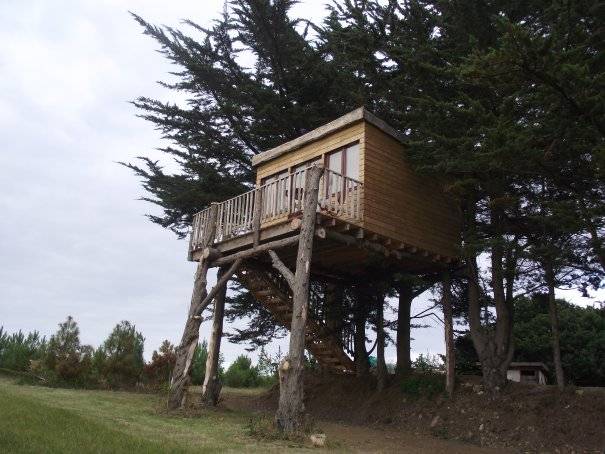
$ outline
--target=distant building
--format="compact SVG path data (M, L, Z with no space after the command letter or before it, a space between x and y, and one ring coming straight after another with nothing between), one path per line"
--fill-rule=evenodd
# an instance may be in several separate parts
M511 381L526 383L531 383L543 385L547 384L546 375L548 368L543 362L511 362L507 371L507 379Z

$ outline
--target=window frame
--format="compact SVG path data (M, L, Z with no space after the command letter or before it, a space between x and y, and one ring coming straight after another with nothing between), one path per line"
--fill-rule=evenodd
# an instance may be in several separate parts
M339 147L324 154L324 166L330 171L329 162L330 156L341 151L341 171L335 173L339 173L343 178L340 190L331 193L329 181L326 185L325 196L328 197L338 197L342 194L346 195L346 178L349 178L359 182L359 167L361 163L361 152L360 141L356 140L343 146ZM357 145L358 163L357 176L356 178L346 175L347 167L347 151L355 145ZM353 188L349 189L353 191Z

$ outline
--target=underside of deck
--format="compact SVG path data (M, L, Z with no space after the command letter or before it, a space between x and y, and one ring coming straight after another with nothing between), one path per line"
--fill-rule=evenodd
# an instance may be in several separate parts
M312 258L312 274L331 276L353 276L362 274L373 268L377 268L412 273L438 272L449 267L456 261L456 257L446 257L429 252L377 234L362 227L325 214L318 214ZM300 218L295 216L280 223L261 229L259 245L263 247L281 240L292 238L292 242L275 248L284 263L294 270L298 245L295 239L300 230ZM254 248L254 236L252 232L217 243L213 246L214 254L224 262L230 257ZM191 259L198 262L205 251L198 249L191 252ZM257 254L255 258L270 263L268 254Z

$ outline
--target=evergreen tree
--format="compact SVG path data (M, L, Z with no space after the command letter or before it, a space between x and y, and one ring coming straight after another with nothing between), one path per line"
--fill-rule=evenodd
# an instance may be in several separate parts
M123 321L116 325L108 337L100 348L103 352L103 375L111 387L130 387L135 385L140 379L144 364L143 352L144 348L144 337L140 332L136 331L136 327L127 321Z

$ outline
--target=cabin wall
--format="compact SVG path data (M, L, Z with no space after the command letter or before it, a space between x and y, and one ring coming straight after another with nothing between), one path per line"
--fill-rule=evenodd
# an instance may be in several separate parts
M325 154L332 151L357 141L360 143L360 179L363 183L364 167L364 122L359 122L302 147L296 150L291 151L277 158L258 166L257 171L257 184L260 184L261 180L266 177L313 159L321 157Z
M364 227L371 231L422 249L445 256L456 257L460 254L457 247L459 243L459 216L454 206L440 189L438 185L428 178L419 176L412 172L411 166L405 160L404 148L402 144L369 123L364 123L365 133L364 174Z

